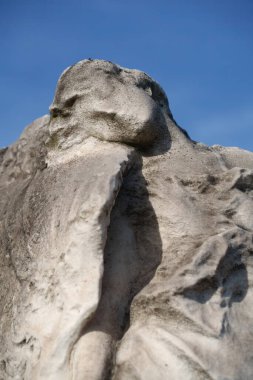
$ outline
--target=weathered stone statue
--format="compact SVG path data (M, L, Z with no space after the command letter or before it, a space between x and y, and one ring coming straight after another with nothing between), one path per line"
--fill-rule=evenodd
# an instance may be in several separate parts
M253 153L234 148L210 147L195 142L175 123L165 94L159 85L143 72L122 68L109 62L84 60L65 70L59 80L50 113L30 124L16 143L0 152L0 334L0 380L38 380L253 380Z

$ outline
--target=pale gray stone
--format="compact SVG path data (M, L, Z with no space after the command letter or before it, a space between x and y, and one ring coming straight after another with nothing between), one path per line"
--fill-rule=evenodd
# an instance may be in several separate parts
M54 100L50 108L51 117L45 116L30 124L16 143L0 152L0 280L0 330L1 334L0 359L0 379L7 380L109 380L203 380L251 380L253 376L253 319L252 315L253 293L253 154L238 148L210 147L195 142L174 122L165 93L158 84L143 72L123 68L106 61L84 60L64 71L58 83Z

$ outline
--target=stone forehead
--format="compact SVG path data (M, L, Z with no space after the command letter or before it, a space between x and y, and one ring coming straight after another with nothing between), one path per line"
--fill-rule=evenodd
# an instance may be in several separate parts
M146 81L151 82L155 82L148 75L141 71L133 69L127 69L108 61L98 60L83 60L66 69L61 76L58 82L57 89L58 93L63 91L80 92L89 84L95 84L100 82L104 79L113 81L118 81L122 83L127 84L137 85L142 82Z

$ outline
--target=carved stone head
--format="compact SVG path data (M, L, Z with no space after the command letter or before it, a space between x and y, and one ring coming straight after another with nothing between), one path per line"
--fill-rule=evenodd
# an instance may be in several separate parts
M50 134L56 146L63 149L81 142L90 136L106 141L119 142L135 146L147 147L151 145L166 126L164 114L170 114L167 97L161 87L147 75L141 71L125 69L107 61L95 60L83 60L65 70L58 82L55 97L50 109L51 116L50 127Z

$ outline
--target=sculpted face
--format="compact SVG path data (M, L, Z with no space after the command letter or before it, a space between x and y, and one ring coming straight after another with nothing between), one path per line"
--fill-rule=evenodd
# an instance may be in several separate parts
M136 70L127 70L106 61L89 61L85 60L67 69L59 79L54 100L50 108L51 118L49 129L51 137L56 140L59 147L65 148L74 144L79 143L88 137L92 136L102 140L125 143L130 145L146 147L152 144L166 126L164 113L169 111L167 98L160 86L144 73Z

